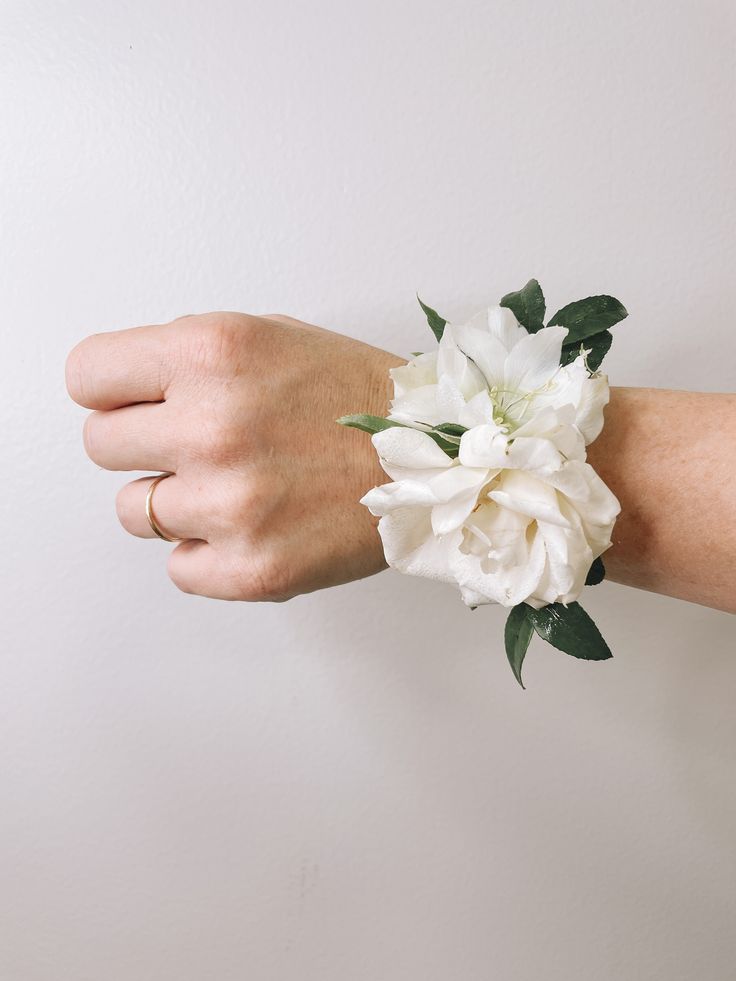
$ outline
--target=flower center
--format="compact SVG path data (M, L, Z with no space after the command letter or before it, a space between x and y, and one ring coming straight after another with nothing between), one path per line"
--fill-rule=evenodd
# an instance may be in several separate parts
M504 426L511 432L522 424L526 413L535 398L541 394L552 389L556 381L558 368L554 375L536 389L528 392L501 388L497 385L489 386L488 391L494 408L493 420L497 425Z

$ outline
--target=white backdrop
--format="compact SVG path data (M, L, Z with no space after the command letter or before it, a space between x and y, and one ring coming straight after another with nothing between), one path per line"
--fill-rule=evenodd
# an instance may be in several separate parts
M0 677L0 977L5 981L571 981L725 981L733 977L736 855L735 622L727 615L606 583L585 598L616 656L604 664L582 664L535 642L526 663L526 693L513 680L501 646L502 610L467 611L451 589L387 574L280 605L230 605L179 594L165 576L165 544L132 539L116 524L114 494L127 476L100 471L83 456L80 410L66 397L62 369L67 351L86 334L217 308L292 314L406 354L430 343L414 291L452 317L464 316L537 275L553 308L589 292L612 292L630 309L607 363L613 383L733 390L735 16L729 0L372 2L5 0L0 4L0 265L2 352L2 569Z

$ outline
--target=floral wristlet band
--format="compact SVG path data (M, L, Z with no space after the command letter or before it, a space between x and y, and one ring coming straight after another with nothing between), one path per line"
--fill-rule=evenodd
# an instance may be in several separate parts
M387 564L403 573L454 583L468 607L495 602L511 609L505 627L505 649L513 671L520 685L522 664L533 632L555 647L578 658L601 660L613 656L596 626L577 601L585 585L597 585L606 575L600 555L611 545L611 533L621 505L586 459L586 448L603 430L603 410L609 399L608 377L598 369L613 340L609 329L628 315L622 304L611 296L594 296L565 305L544 325L545 299L535 279L462 325L449 323L419 299L439 346L433 352L417 354L406 364L389 371L395 390L387 418L361 414L344 416L337 422L369 432L382 466L392 482L372 488L360 501L376 516Z

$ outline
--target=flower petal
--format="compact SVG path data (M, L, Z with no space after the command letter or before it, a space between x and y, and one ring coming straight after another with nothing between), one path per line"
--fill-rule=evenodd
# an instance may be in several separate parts
M452 465L452 461L429 435L423 432L405 427L393 427L375 433L372 437L372 442L379 456L381 464L386 472L393 477L393 472L397 467L403 472L410 470L420 470L443 469Z
M559 408L545 407L513 432L514 441L529 437L546 439L552 444L566 460L573 459L585 460L585 443L582 435L574 423L576 409L571 405L566 405Z
M601 525L611 525L620 512L620 502L588 462L570 461L564 468L546 478L548 483L568 499L584 521Z
M500 506L492 501L486 501L471 517L466 527L485 544L485 555L489 558L507 565L515 565L523 563L528 557L528 542L525 534L532 519L527 516Z
M451 379L456 389L461 392L464 400L468 400L487 387L481 372L457 346L453 326L447 324L439 346L437 362L437 376L439 381L445 378Z
M508 439L503 429L495 423L489 423L476 426L462 434L458 459L462 465L470 467L484 467L490 469L499 469L507 466L507 457Z
M438 501L448 501L460 495L464 495L470 492L477 493L488 479L488 470L484 468L474 468L457 465L446 469L438 473L429 480L428 485Z
M574 407L570 405L558 408L547 405L542 408L536 398L532 403L535 410L534 414L514 430L514 437L539 436L546 436L561 424L570 426L574 425L575 413Z
M546 552L541 535L537 532L533 539L527 562L514 570L515 574L509 580L506 587L506 602L501 604L508 607L526 601L527 597L534 594L544 569L546 560Z
M576 423L585 439L586 444L593 442L601 432L604 422L604 408L610 400L610 392L608 377L605 373L598 373L586 379L582 388Z
M475 364L482 374L488 387L503 387L504 379L504 366L507 356L507 350L499 339L490 333L488 329L467 324L465 325L453 325L451 335L458 348Z
M504 374L504 388L509 392L527 393L535 391L548 383L558 370L562 344L568 332L567 328L559 326L543 328L534 334L529 334L517 343L511 351L505 363Z
M458 423L459 415L466 403L462 392L453 378L448 375L441 375L437 387L437 408L443 422L450 423Z
M568 406L575 408L580 404L582 388L589 374L581 357L566 366L559 366L553 378L548 385L535 396L535 406L540 410L547 408L558 410ZM575 412L573 411L571 422L575 422Z
M438 352L435 350L431 352L421 354L413 358L406 364L389 369L389 375L394 384L394 396L398 398L417 388L437 383L437 364Z
M445 421L437 403L438 388L437 384L431 384L407 391L404 395L392 400L388 418L408 426L425 425L431 427Z
M522 562L512 565L507 565L492 559L483 559L473 552L460 550L453 558L453 569L464 598L484 596L487 602L495 602L507 607L516 605L534 593L545 566L546 556L543 540L537 535L532 538L530 545L525 535L519 542L523 551L524 558Z
M527 331L518 322L512 311L508 307L495 306L488 308L487 315L488 328L491 335L498 339L508 353L520 340L527 336Z
M461 526L476 505L479 492L488 479L488 471L484 469L476 469L459 466L444 471L429 481L428 487L440 502L432 510L432 527L435 534L442 535Z
M616 497L589 464L571 461L563 470L549 477L549 482L557 487L561 511L572 525L577 525L592 551L592 558L596 558L611 546L611 535L616 518L620 510L620 505Z
M539 535L543 538L547 555L547 569L555 597L548 602L557 602L561 596L569 596L573 591L578 595L582 588L593 557L585 538L579 531L572 531L547 522L539 521L537 525Z
M494 406L489 394L488 390L485 388L468 401L458 414L458 423L468 429L486 423L494 423Z
M607 377L603 372L590 376L583 357L580 356L568 365L559 368L550 384L543 390L537 393L534 398L535 414L550 408L561 411L568 406L574 407L574 415L572 421L583 435L586 444L591 443L599 434L603 425L603 410L610 397Z
M437 502L436 497L429 488L427 482L405 479L373 487L360 499L360 503L364 505L376 516L382 516L398 509L411 507L425 509L433 507Z
M538 437L517 437L512 440L508 449L506 467L544 474L559 469L563 462L563 458L552 440Z
M557 495L553 487L546 483L523 471L515 470L508 470L503 472L497 488L490 491L488 496L499 504L512 510L536 519L543 520L566 527L570 524L560 511Z
M460 591L462 600L468 607L476 607L481 605L485 605L497 602L478 592L472 587L460 584Z
M458 551L461 534L459 530L446 536L436 537L432 531L429 511L407 508L398 510L381 518L378 525L378 530L382 540L386 560L390 566L403 573L446 582L457 582L450 563L451 557Z

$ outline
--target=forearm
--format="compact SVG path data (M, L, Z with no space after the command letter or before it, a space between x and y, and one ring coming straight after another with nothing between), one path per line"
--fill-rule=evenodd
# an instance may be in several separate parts
M603 431L587 452L589 461L622 502L622 511L613 530L613 545L603 556L608 577L614 581L736 613L736 395L635 388L612 388Z
M388 371L403 362L395 355L292 318L222 312L90 337L75 347L67 362L67 384L73 399L93 410L85 425L85 446L93 462L108 469L173 473L156 492L156 517L170 538L182 541L169 557L169 575L184 591L228 599L280 599L376 573L387 565L374 518L358 501L371 487L387 478L366 435L337 426L334 421L359 407L379 417L387 413L392 392ZM613 389L603 432L588 450L590 462L620 500L623 510L613 529L613 546L603 555L608 574L615 581L736 612L736 520L736 396L621 388ZM128 483L118 494L117 509L123 527L138 537L156 535L147 515L150 477Z

